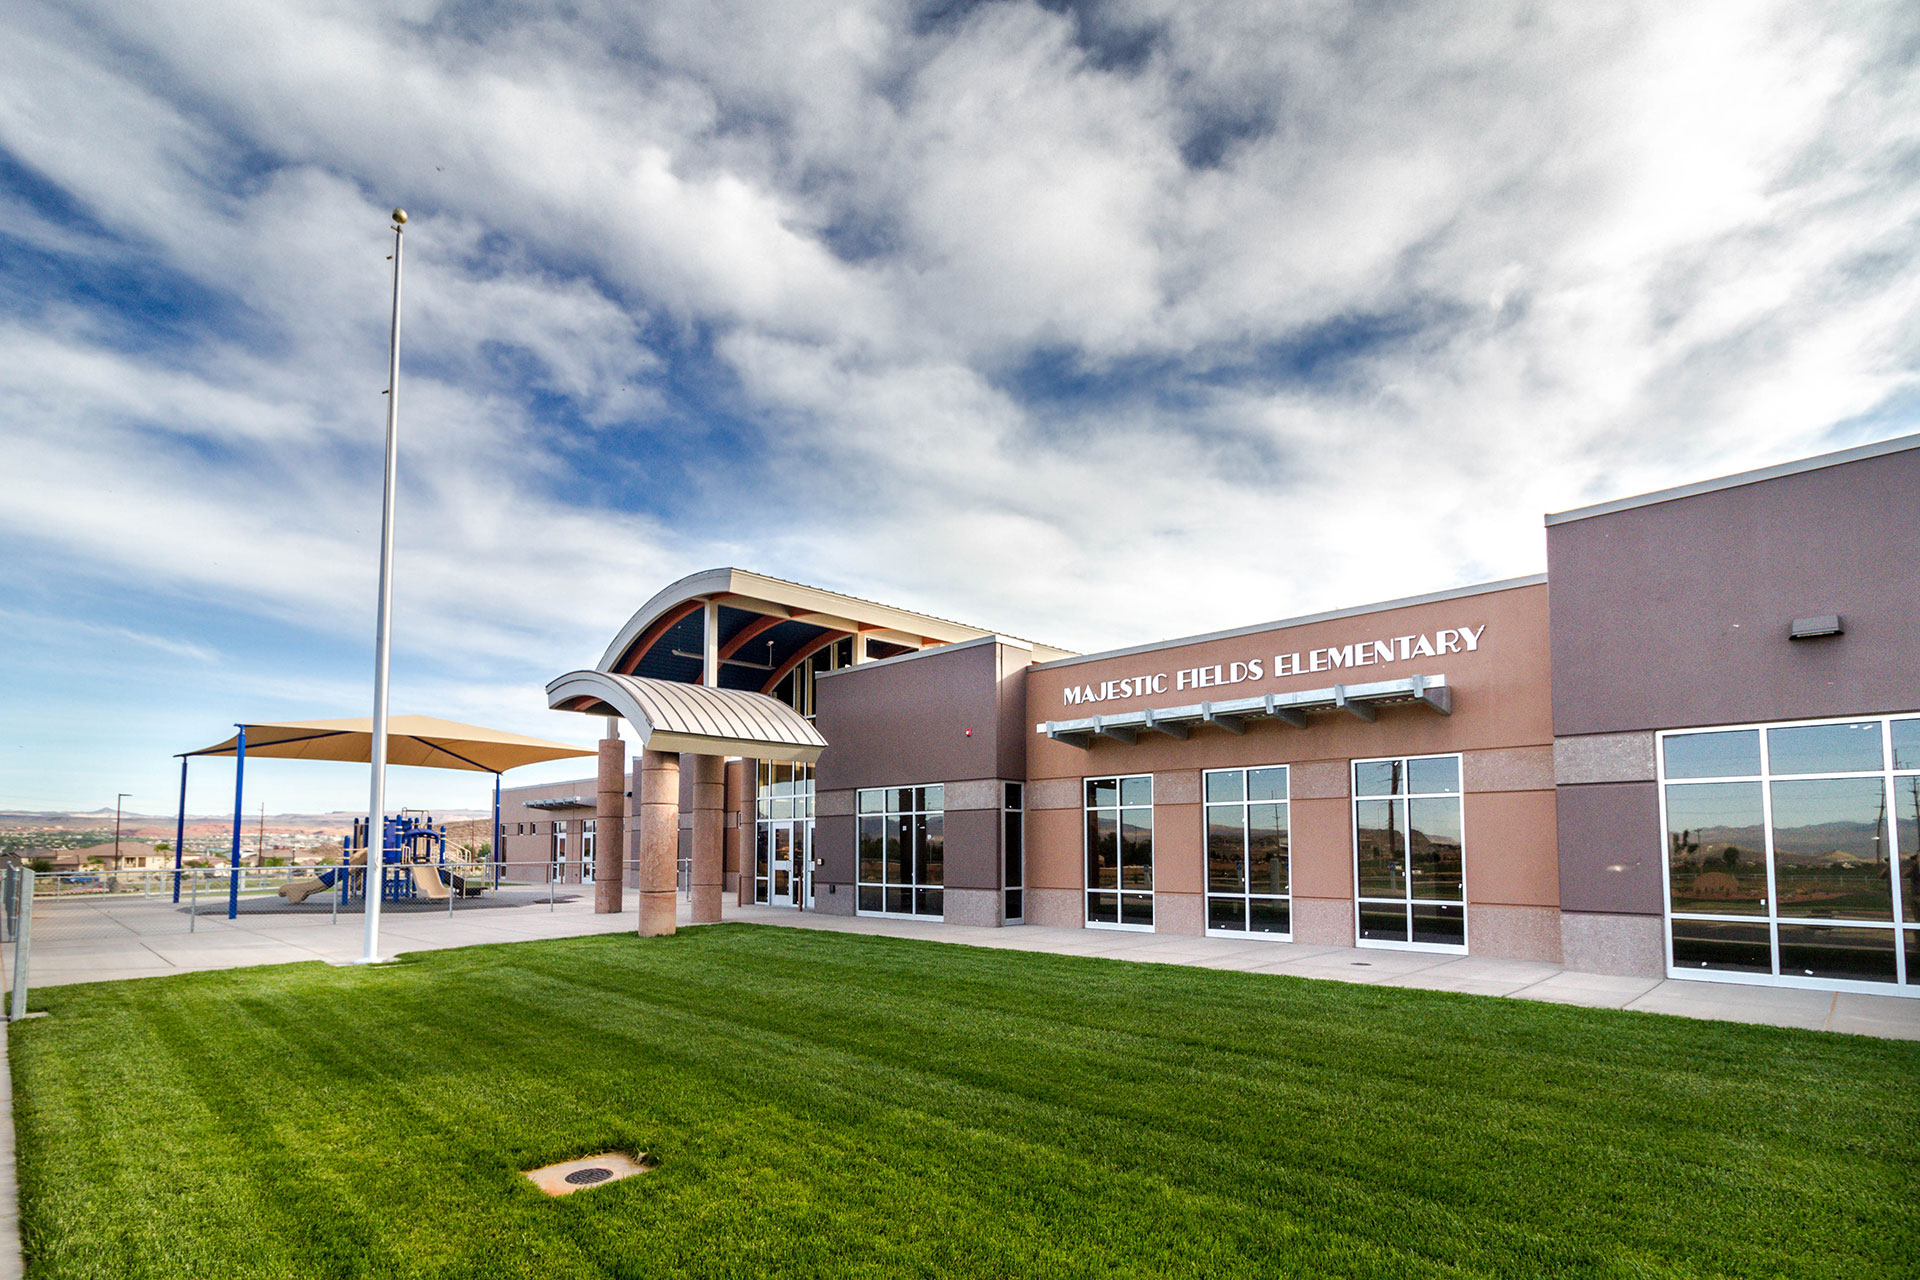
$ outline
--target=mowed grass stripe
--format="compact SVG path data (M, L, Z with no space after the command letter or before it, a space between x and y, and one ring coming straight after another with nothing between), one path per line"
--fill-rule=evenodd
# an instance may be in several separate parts
M620 936L428 953L374 972L300 966L56 990L46 1000L57 1016L14 1029L26 1229L36 1275L940 1275L1902 1275L1916 1272L1914 1046L1477 998L830 934L729 926L646 942ZM516 1170L610 1145L654 1150L666 1161L659 1173L554 1202L537 1195ZM78 1059L149 1084L83 1099L62 1064ZM137 1133L148 1154L66 1158L100 1134ZM190 1194L156 1189L163 1165Z

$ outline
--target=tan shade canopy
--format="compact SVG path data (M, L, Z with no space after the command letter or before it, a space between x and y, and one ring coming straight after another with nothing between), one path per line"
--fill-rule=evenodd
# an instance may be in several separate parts
M399 765L498 773L515 767L564 758L595 755L595 750L427 716L395 715L388 721L388 763ZM373 733L371 718L245 724L247 756L352 762L371 762ZM184 754L192 756L235 756L238 734L220 744Z

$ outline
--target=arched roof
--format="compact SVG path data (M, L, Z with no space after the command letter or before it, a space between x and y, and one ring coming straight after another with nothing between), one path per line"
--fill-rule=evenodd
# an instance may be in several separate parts
M795 658L843 635L864 634L875 657L992 635L987 630L734 568L715 568L690 575L657 592L620 629L598 663L600 671L685 682L700 681L705 603L718 604L718 640L722 653L721 686L765 692L773 671L787 669ZM1035 644L1035 661L1074 656L1067 651Z
M815 762L828 743L807 719L777 699L754 692L597 671L574 671L547 684L550 709L623 717L637 729L645 749L782 761Z

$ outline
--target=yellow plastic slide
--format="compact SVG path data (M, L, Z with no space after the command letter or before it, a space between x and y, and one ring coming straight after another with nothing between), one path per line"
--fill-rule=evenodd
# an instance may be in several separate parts
M421 894L430 899L441 900L448 897L450 891L437 866L433 864L413 864L412 869L415 886Z
M322 874L306 877L296 881L289 881L278 888L277 893L291 903L299 903L316 893L332 887L339 872L337 868ZM349 865L355 867L364 866L366 857L364 849L352 854Z

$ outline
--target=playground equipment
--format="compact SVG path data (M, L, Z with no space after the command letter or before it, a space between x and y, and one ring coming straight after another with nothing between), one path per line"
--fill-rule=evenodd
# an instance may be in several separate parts
M373 758L373 721L364 719L236 723L236 736L213 746L181 754L180 810L176 829L173 902L180 902L183 873L188 766L195 757L230 756L235 760L235 804L229 862L235 874L229 880L227 917L238 917L240 852L244 767L247 756L368 762ZM555 759L595 755L593 750L425 716L392 716L387 722L386 759L388 764L485 772L494 774L492 851L496 864L502 859L500 832L500 774L503 770Z
M451 895L477 897L487 886L484 880L463 875L446 856L446 824L434 825L430 816L404 812L384 818L379 873L381 901L394 903L422 898L443 902ZM278 893L290 903L299 903L324 890L338 888L341 903L366 896L367 820L356 820L354 835L342 839L342 865L280 886Z

